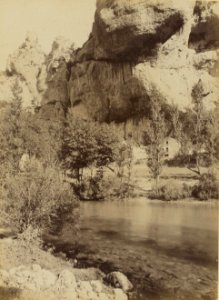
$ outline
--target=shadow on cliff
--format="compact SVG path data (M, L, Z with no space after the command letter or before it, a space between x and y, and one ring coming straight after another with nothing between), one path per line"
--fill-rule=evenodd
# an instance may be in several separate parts
M37 112L39 112L43 118L48 119L63 119L66 115L67 111L70 106L70 101L68 91L69 68L67 63L64 58L59 60L59 66L56 68L52 66L50 68L47 64L47 70L46 83L47 87L43 95L42 101L42 105L38 108L37 107Z

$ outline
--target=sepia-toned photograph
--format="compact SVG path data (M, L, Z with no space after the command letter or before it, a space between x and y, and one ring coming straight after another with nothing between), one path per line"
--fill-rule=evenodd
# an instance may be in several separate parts
M219 0L0 0L0 300L219 300L218 283L218 217L219 183Z

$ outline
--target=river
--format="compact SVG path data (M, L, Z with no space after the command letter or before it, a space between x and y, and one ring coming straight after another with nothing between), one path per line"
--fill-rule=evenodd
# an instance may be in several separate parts
M173 202L151 201L143 199L103 202L81 202L81 218L80 225L81 229L80 248L78 259L80 266L96 266L106 272L117 270L124 272L133 283L138 292L136 297L143 299L170 299L174 294L174 299L210 299L215 300L217 280L218 230L218 207L216 202L202 202L185 201Z

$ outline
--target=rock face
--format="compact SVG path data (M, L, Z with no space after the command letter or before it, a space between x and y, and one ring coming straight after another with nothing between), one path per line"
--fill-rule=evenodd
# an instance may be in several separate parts
M81 49L77 51L74 64L71 69L71 74L69 82L69 96L76 115L81 115L103 121L125 121L143 109L147 110L149 99L153 99L154 95L158 93L169 104L176 104L181 110L192 105L191 92L194 85L201 79L204 85L205 93L209 95L204 99L208 107L213 107L218 89L216 66L218 59L218 29L219 21L217 13L218 3L214 2L205 3L200 1L181 1L173 0L169 1L153 0L98 0L95 20L90 38Z
M68 80L70 76L69 69L69 65L74 56L73 46L69 41L62 37L57 37L53 43L51 51L47 57L45 65L45 70L46 76L44 80L46 87L42 96L41 103L42 113L47 115L47 117L51 117L55 114L62 115L63 117L65 111L69 105L68 86Z

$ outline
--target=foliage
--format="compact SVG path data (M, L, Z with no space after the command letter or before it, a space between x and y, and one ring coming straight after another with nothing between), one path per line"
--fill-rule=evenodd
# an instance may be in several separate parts
M199 182L198 184L194 186L192 193L193 196L201 200L216 199L218 199L219 195L219 189L217 179L215 175L216 174L209 172L211 173L205 173L200 176Z
M200 166L209 166L213 164L219 157L218 119L219 111L219 104L215 102L215 110L206 110L204 104L204 99L208 94L204 93L204 89L201 81L199 81L194 87L192 91L193 105L193 109L187 108L184 112L180 112L178 122L180 126L180 136L179 140L181 144L181 148L178 157L174 158L172 162L167 163L176 165L179 161L180 166L181 164L190 168L195 167L197 171L196 172L200 175Z
M30 156L34 156L39 159L47 166L51 166L59 163L59 154L61 150L62 141L63 135L63 120L47 120L43 118L38 114L24 113L21 122L21 129L22 149L23 153L28 153Z
M159 186L158 189L154 189L149 195L150 198L153 199L158 199L167 201L184 199L187 198L191 197L191 187L184 183L183 185L182 183L172 180L163 185Z
M187 166L191 171L196 165L196 156L194 152L190 154L185 152L181 152L181 151L173 158L168 160L165 164L169 166L179 166L183 167ZM210 167L212 162L208 154L208 153L204 153L206 152L200 154L200 165L203 167Z
M1 145L0 154L0 163L6 167L4 169L12 168L14 171L18 171L19 162L23 154L25 153L31 156L34 156L42 161L46 165L51 166L57 163L59 159L58 154L60 151L62 141L63 125L63 121L54 120L52 121L43 119L39 114L33 114L22 109L22 100L20 95L22 90L20 88L17 81L13 88L14 99L12 103L5 105L0 111L0 141Z
M102 199L113 200L119 200L126 199L131 196L132 196L133 192L133 187L131 186L130 185L129 181L121 180L115 174L112 176L104 176L101 181L100 187L100 191L102 196Z
M155 99L152 99L151 106L151 117L148 123L147 130L144 135L144 144L146 145L146 149L148 157L148 166L154 179L156 180L156 186L159 182L159 178L162 168L165 159L163 147L164 140L167 135L167 128L165 120L164 113L162 110L161 100L159 95L155 95Z
M119 140L118 136L110 129L109 125L105 124L100 124L96 122L86 120L78 118L76 118L73 114L71 110L67 117L67 125L65 129L63 145L61 155L65 168L69 169L72 171L77 170L78 174L78 180L80 180L80 171L85 168L92 167L99 167L106 166L113 162L117 159L118 154Z
M209 120L206 117L203 101L205 96L204 91L203 85L201 80L199 80L199 82L193 87L192 92L193 106L193 110L195 117L194 130L193 128L194 133L193 140L194 152L196 159L196 165L198 173L200 174L200 154L203 149L205 145L205 141L208 135L207 125Z
M31 159L24 172L13 175L6 178L1 193L2 204L1 211L2 218L21 233L25 231L30 226L34 229L38 229L42 230L50 228L56 222L66 215L70 218L74 219L74 210L77 204L76 198L69 184L63 182L63 177L59 171L49 167L45 168L37 159Z
M29 225L26 229L17 235L17 239L21 245L25 246L24 247L32 248L35 246L38 248L42 248L43 246L43 242L41 237L42 233L41 229L39 228L33 228L32 225Z
M90 176L83 175L83 182L80 189L80 195L82 199L91 200L99 200L119 198L128 198L132 192L132 188L130 184L131 177L132 161L132 150L131 143L126 141L120 145L118 150L119 154L115 163L110 165L107 169L102 167L91 169L91 173Z
M1 108L0 115L0 142L1 146L0 151L0 164L6 164L11 167L12 166L17 166L20 158L22 154L21 150L22 140L20 136L21 123L20 123L22 112L22 100L21 96L22 90L19 86L18 81L16 81L13 87L12 92L14 97L13 102Z

